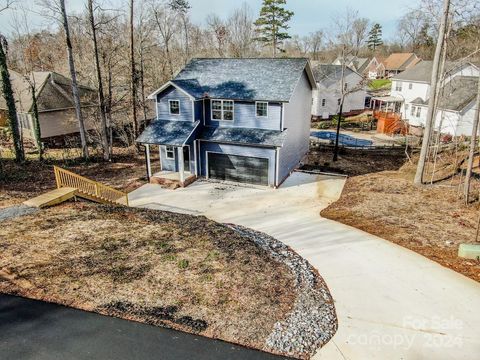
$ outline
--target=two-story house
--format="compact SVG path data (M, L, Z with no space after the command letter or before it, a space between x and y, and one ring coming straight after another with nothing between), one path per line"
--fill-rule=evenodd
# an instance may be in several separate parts
M214 179L278 187L298 165L309 149L310 115L312 92L316 85L308 60L303 58L247 59L194 59L172 80L165 84L148 97L156 102L156 117L136 141L146 146L148 177L177 175L182 186L199 176ZM160 172L153 174L150 153L152 146L159 146Z
M343 92L342 89L342 65L324 64L316 62L312 62L312 67L315 78L317 82L317 89L313 91L312 110L312 116L315 118L327 119L338 114L341 101L342 93L347 93L344 100L342 112L345 114L359 112L363 111L365 107L366 89L363 76L347 66L343 73Z
M442 100L439 104L440 111L437 114L437 120L438 126L442 120L442 131L454 135L465 135L471 131L471 125L468 127L468 119L472 111L470 98L472 94L462 89L469 89L472 93L472 84L476 81L471 78L480 77L480 71L476 66L470 63L464 63L460 64L448 62L446 64L446 74L440 94ZM407 120L411 127L424 127L428 108L428 102L430 95L430 85L432 69L432 61L422 61L414 67L399 74L393 77L392 82L391 95L392 99L396 99L398 105L397 110L403 119ZM473 89L473 95L477 92Z

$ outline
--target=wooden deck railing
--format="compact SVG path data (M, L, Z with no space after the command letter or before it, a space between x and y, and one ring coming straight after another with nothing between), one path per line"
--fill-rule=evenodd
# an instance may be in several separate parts
M54 170L57 188L66 187L76 188L80 196L84 195L94 200L106 203L114 203L128 205L128 194L105 185L56 166L54 166Z

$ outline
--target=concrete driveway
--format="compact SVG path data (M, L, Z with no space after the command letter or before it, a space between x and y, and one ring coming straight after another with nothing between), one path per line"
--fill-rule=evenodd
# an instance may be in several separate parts
M404 248L356 229L319 217L319 211L338 198L344 185L344 178L294 173L278 190L228 185L203 181L198 181L187 188L175 190L163 189L156 185L146 185L130 194L131 205L136 206L202 215L217 221L239 224L270 234L290 246L317 268L329 287L335 300L340 329L332 340L315 355L317 359L478 359L480 352L480 284Z

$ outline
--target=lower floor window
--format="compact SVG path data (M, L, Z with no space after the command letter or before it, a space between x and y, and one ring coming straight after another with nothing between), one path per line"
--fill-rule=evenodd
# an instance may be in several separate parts
M169 159L174 159L175 157L174 151L174 147L172 146L166 146L166 158Z

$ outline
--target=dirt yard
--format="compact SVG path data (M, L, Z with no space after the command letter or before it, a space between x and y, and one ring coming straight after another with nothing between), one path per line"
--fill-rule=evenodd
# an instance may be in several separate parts
M133 148L114 148L113 162L105 162L98 156L92 156L89 162L83 161L79 156L78 149L47 149L43 163L36 160L33 154L28 155L26 163L16 164L10 156L1 158L0 179L0 208L20 203L29 198L50 190L55 187L55 182L53 170L53 165L59 166L124 191L132 191L146 182L145 159L143 153L139 153ZM159 157L152 151L153 161Z
M295 302L294 276L287 266L276 262L252 242L226 226L216 223L205 218L151 210L102 206L83 202L65 204L30 215L5 221L0 228L0 292L49 301L100 313L178 329L257 348L262 348L275 323L287 316Z
M325 172L339 173L351 176L363 175L363 174L383 171L388 170L397 170L406 162L406 156L403 148L397 148L373 150L351 149L341 149L339 155L338 161L333 162L333 148L330 146L324 146L319 145L312 146L304 162L302 170L315 170Z
M341 197L338 201L322 211L321 216L347 224L386 239L417 252L443 265L480 282L480 262L458 258L457 254L459 243L474 243L479 211L479 204L465 206L459 198L459 179L455 178L443 181L420 189L412 185L415 168L414 165L407 164L397 171L386 171L355 176L348 179ZM478 192L478 182L475 187Z

